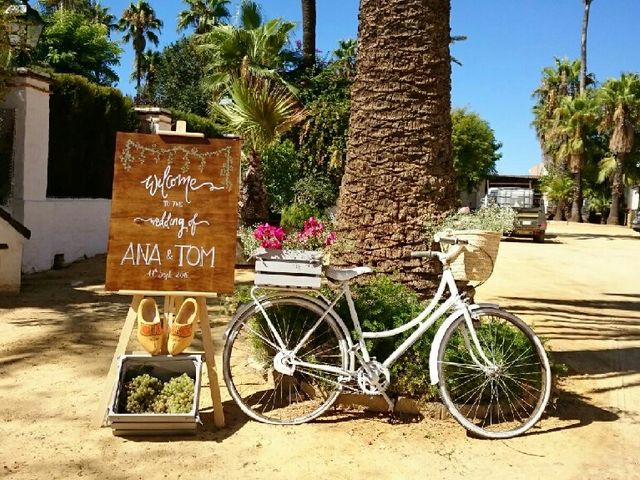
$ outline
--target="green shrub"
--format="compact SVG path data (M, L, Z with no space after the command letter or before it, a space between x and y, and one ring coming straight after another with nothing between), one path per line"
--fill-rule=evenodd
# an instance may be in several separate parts
M332 182L325 176L317 174L315 175L308 175L296 181L294 186L295 200L296 203L310 205L322 211L329 207L334 206L337 200L338 192Z
M423 310L424 306L415 292L387 276L377 276L367 282L351 287L355 305L363 331L379 331L388 330L402 326L415 317ZM390 368L391 378L391 385L389 390L391 394L429 399L437 393L436 389L430 385L429 368L429 354L437 327L432 327ZM382 362L414 331L413 329L400 335L367 341L367 347L371 356ZM338 313L345 321L351 317L344 299L337 307Z
M116 131L134 131L137 125L137 121L131 99L123 96L119 90L94 84L82 77L70 74L54 74L50 107L49 154L47 196L51 197L100 198L111 198L115 148Z
M264 177L265 185L269 199L270 211L274 213L278 212L282 212L285 207L294 201L294 186L299 177L300 164L294 143L288 139L262 151L262 158L264 170Z
M283 209L281 219L281 226L287 231L294 231L302 229L306 220L310 217L314 217L318 218L321 217L321 212L318 208L305 204L294 203L289 205Z

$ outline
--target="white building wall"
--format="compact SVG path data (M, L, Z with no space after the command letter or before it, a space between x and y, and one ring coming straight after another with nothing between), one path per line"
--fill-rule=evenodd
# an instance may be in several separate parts
M56 254L63 254L65 264L84 257L88 257L107 252L108 235L111 201L104 199L49 199L39 202L25 202L25 215L26 221L22 223L32 231L31 239L24 246L22 269L25 273L51 269Z
M8 249L0 249L0 294L10 293L16 294L20 291L21 277L21 263L23 247L26 239L21 235L7 222L0 218L0 243L8 244Z
M629 187L628 195L627 198L629 198L629 208L632 210L636 210L639 208L640 204L640 186Z
M12 182L12 195L6 208L13 216L32 232L31 239L25 243L22 260L22 272L46 271L51 268L56 254L63 254L65 263L106 252L107 248L111 200L104 199L50 199L46 198L49 132L49 80L47 76L21 69L11 81L2 107L15 109L14 176Z

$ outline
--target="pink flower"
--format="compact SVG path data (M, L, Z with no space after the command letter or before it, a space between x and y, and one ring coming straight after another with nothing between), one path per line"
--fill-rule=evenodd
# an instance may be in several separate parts
M255 229L253 233L255 239L258 240L261 247L271 249L276 249L291 248L298 249L317 250L332 245L336 240L336 232L325 232L325 225L313 216L305 221L302 231L298 232L293 239L286 239L285 231L280 227L272 226L268 224L259 225Z
M327 236L325 240L325 246L331 246L336 240L336 233L332 231Z
M278 249L282 249L285 233L281 227L272 226L267 224L257 226L254 232L254 236L260 243L263 248Z
M307 238L320 236L324 230L324 225L320 221L313 217L311 217L305 221L302 232L300 234L300 238Z

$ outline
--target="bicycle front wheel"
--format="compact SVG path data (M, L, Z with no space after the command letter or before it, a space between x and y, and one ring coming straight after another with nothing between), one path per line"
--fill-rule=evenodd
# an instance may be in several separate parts
M472 312L473 326L483 353L492 365L485 365L470 335L469 329L463 315L454 321L446 331L438 352L438 367L440 394L449 411L460 424L469 431L484 438L510 438L524 433L539 420L549 399L551 378L549 363L542 344L531 328L519 318L499 308L482 307Z
M322 309L310 301L292 296L265 301L262 306L271 324L255 304L234 323L229 332L223 354L223 368L226 385L232 397L244 413L258 421L274 424L298 424L306 422L320 415L333 404L341 390L340 371L345 371L348 365L348 351L344 336L333 318L329 314L320 320L324 313Z

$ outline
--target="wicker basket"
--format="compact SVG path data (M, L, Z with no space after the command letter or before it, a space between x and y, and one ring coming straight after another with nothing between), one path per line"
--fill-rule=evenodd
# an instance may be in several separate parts
M493 271L498 252L501 237L500 233L487 231L475 230L442 231L442 236L459 238L468 242L468 244L463 246L464 250L462 254L451 264L451 270L455 280L483 282L489 278ZM448 245L441 245L441 248L452 248Z

